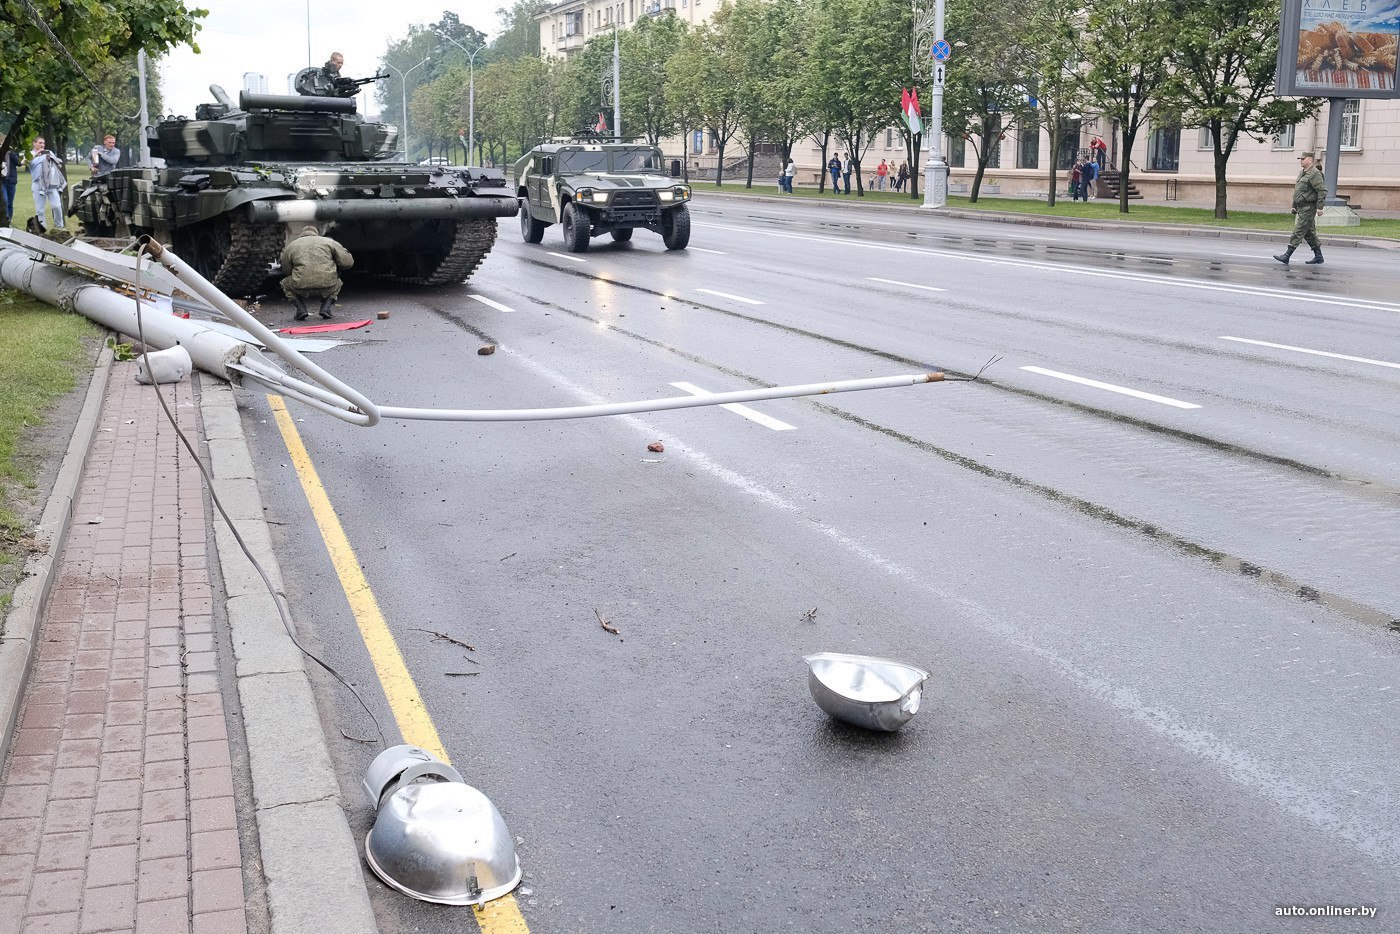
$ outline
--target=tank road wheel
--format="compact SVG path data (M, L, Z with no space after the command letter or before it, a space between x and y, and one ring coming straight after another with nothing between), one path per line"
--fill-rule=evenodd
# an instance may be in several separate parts
M587 252L590 238L591 223L585 211L574 204L570 203L565 206L563 213L563 233L565 246L568 251L576 253Z
M438 285L459 283L466 280L480 264L493 247L497 233L496 217L461 220L444 224L446 237L440 234L424 235L438 237L442 252L430 253L395 253L391 260L391 270L387 276L390 280L413 285Z
M632 240L634 228L622 228L611 231L611 237L615 242L624 243Z
M669 211L664 212L662 216L662 230L663 242L668 250L679 250L687 247L690 237L690 219L687 205L682 205Z
M547 224L536 219L531 212L528 201L521 201L519 216L522 236L525 243L537 244L542 241Z
M175 252L224 293L236 297L251 297L267 278L272 264L277 259L284 244L284 232L281 225L255 225L236 215L224 215L174 231L172 240Z

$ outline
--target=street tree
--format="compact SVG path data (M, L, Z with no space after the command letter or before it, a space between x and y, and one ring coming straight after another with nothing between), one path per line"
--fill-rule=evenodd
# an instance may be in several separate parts
M1083 67L1075 37L1081 26L1082 3L1078 0L1037 0L1027 7L1020 39L1029 68L1030 96L1035 98L1022 122L1023 127L1033 121L1046 131L1049 137L1048 204L1052 206L1056 203L1061 156L1066 147L1066 126L1070 114L1082 112L1086 98L1080 73Z
M678 128L678 115L666 87L667 63L679 48L689 24L677 17L667 15L658 17L643 16L629 29L622 34L620 47L622 88L621 100L624 128L628 135L643 138L652 146L658 146L662 139L674 134Z
M818 124L829 122L853 163L858 193L864 195L861 161L878 131L887 128L899 113L900 79L909 65L905 57L909 25L891 27L887 21L894 6L874 0L816 0L814 22L811 26L810 76L830 90L821 97L824 110Z
M511 61L526 57L539 58L541 54L539 22L534 18L551 5L547 0L519 0L510 8L499 8L496 12L502 24L502 30L491 43L490 56L493 61Z
M102 101L111 119L128 113L117 100L104 100L103 79L112 64L132 58L143 47L151 57L183 44L195 47L194 39L207 10L186 7L180 0L111 0L101 3L73 3L56 0L0 0L0 111L0 120L6 127L6 141L0 145L0 155L38 130L49 137L50 149L62 154L67 148L67 132L75 108L94 100Z
M1118 123L1124 157L1119 168L1118 197L1120 213L1129 213L1130 155L1141 130L1154 106L1164 113L1175 107L1169 96L1170 69L1167 58L1177 35L1177 25L1157 0L1099 0L1090 7L1085 26L1078 37L1080 57L1087 66L1079 72L1088 101L1102 117Z
M674 101L689 101L692 106L686 114L694 121L688 125L702 127L709 131L717 145L718 163L715 182L718 187L723 180L725 150L739 129L741 96L734 77L740 64L735 33L715 23L706 23L685 33L676 52L668 61L666 93Z
M1273 96L1279 37L1280 0L1164 0L1162 7L1175 33L1169 59L1172 70L1171 92L1179 98L1182 125L1204 127L1210 131L1215 178L1215 218L1228 217L1226 172L1229 161L1242 135L1262 141L1317 112L1321 100L1288 100Z

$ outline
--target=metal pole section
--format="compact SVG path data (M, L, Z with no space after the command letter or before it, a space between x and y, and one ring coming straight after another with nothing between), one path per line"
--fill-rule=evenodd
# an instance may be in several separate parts
M385 66L398 73L401 81L401 100L404 143L404 161L408 162L410 158L411 140L409 128L409 116L407 108L406 90L407 76L415 70L428 62L430 56L419 63L409 68L405 73L392 64L386 61Z
M307 26L306 30L307 42L307 67L311 67L313 63L312 61L311 40L311 0L306 0L306 22Z
M1325 203L1329 205L1341 203L1337 196L1337 190L1340 162L1341 139L1345 102L1344 98L1332 97L1329 102L1327 135L1325 157L1323 161L1327 191Z
M149 122L147 84L147 59L143 48L137 52L138 76L139 110L138 143L138 165L144 167L150 165L150 155L146 132Z
M620 140L622 135L622 130L620 106L620 30L615 24L614 32L613 69L612 73L613 83L613 116L614 120L613 135Z
M942 116L945 70L945 64L934 60L932 64L933 76L929 130L929 159L925 166L925 197L923 208L941 208L946 206L949 168L944 161L942 150ZM934 42L944 39L944 25L945 11L944 0L935 0Z
M438 33L439 38L446 39L469 56L469 117L468 140L468 165L470 165L475 153L474 132L474 64L475 56L487 47L483 44L474 50L470 50L453 38L442 33Z

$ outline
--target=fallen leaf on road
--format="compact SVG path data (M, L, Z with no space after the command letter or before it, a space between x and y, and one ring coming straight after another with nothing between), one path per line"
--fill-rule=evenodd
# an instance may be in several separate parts
M647 445L648 451L655 453L662 453L665 449L664 444L658 440Z

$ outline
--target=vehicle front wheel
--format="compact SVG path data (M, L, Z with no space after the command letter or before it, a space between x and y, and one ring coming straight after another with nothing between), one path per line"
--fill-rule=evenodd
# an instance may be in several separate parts
M668 250L679 250L687 247L690 237L690 219L687 205L682 205L662 214L662 234L664 244Z
M565 206L563 213L563 235L566 249L571 252L578 253L586 252L589 244L591 223L585 211L571 202Z
M526 243L536 244L542 241L545 230L548 225L536 219L530 209L528 201L522 201L519 214L522 237Z
M634 230L633 228L614 229L611 233L612 239L616 242L627 242L632 239Z

